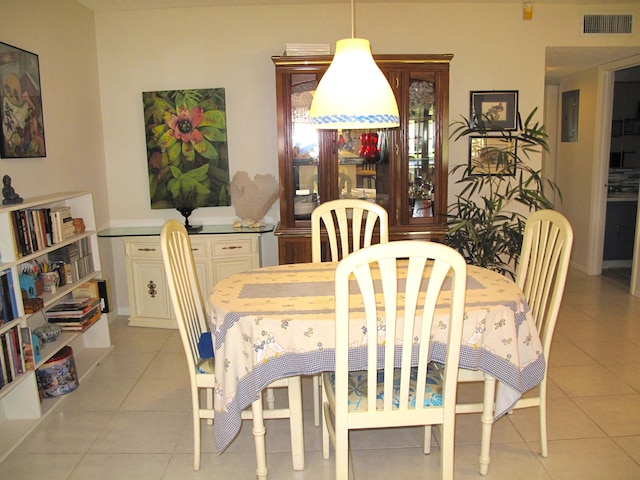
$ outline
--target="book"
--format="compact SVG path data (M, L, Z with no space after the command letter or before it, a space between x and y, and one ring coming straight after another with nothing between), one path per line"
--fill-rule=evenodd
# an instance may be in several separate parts
M77 319L83 317L96 308L100 306L100 300L95 298L95 301L81 309L75 310L65 310L49 311L45 312L46 319L60 318Z
M10 278L10 270L6 270L1 272L0 273L0 307L2 310L0 313L2 321L5 324L16 318L17 312L16 299L12 296L13 286L13 282Z
M21 327L21 336L23 348L25 371L35 370L35 359L33 347L33 341L31 329L28 327Z
M97 304L85 312L80 316L71 315L59 316L52 316L45 313L46 318L49 323L54 323L60 325L73 325L81 323L93 316L96 312L100 313L99 303Z
M9 290L9 294L12 312L13 312L14 318L18 318L18 309L16 292L14 283L12 269L6 270L7 275L7 279Z
M59 324L63 331L85 331L93 325L100 319L102 315L98 308L93 315L86 319L81 322L72 323L70 322L67 324Z
M63 331L78 331L82 332L88 329L100 319L102 314L99 309L96 309L95 313L86 319L80 322L70 322L56 323L56 325L60 326Z
M25 249L24 240L22 234L22 229L18 210L11 211L11 216L13 227L14 238L15 244L16 258L20 258L25 255Z

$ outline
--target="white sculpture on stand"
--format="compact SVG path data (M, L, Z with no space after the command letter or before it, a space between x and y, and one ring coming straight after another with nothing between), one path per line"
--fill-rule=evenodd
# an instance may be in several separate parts
M241 220L236 221L233 226L237 228L251 228L265 225L261 220L265 216L269 209L278 198L279 190L278 182L272 174L256 174L252 181L247 172L242 171L238 171L233 177L230 184L230 192L232 204L234 206L236 214Z

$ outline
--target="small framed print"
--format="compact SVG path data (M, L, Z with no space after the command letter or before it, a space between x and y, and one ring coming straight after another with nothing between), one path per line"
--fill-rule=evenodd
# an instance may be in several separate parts
M518 126L518 91L474 91L470 92L471 99L470 104L471 116L475 124L483 124L485 130L516 130Z
M515 159L517 144L517 140L513 138L505 137L469 136L470 141L469 170L471 175L507 175L511 176L515 175Z

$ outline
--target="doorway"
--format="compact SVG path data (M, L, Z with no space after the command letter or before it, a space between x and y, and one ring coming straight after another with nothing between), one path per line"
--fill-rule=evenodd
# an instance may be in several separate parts
M638 200L638 188L640 173L640 66L614 71L614 86L612 112L609 165L607 185L607 197L602 274L630 288L631 280Z

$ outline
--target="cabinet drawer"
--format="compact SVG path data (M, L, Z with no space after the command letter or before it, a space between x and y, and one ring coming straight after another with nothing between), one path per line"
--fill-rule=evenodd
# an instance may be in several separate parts
M232 238L234 239L222 240L217 240L212 242L211 245L213 256L243 255L251 254L254 253L254 241L250 238Z
M160 243L159 240L126 241L126 255L133 258L162 258ZM194 257L210 257L209 241L190 238Z
M148 241L126 241L126 255L130 257L141 258L161 258L161 253L160 244L158 240L155 241L152 240Z

